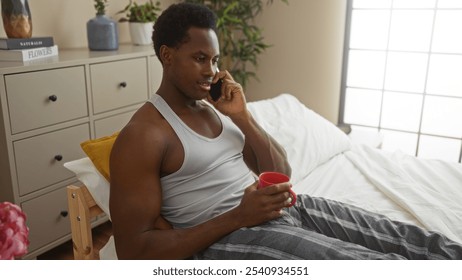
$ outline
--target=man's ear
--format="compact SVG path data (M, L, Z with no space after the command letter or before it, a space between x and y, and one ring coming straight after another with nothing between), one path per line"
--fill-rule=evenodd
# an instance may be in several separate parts
M166 45L162 45L159 52L160 58L162 62L162 64L167 65L168 65L171 63L172 59L172 52L173 50L167 46Z

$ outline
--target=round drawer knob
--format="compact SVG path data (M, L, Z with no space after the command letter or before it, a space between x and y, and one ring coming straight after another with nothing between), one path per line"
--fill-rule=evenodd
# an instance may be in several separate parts
M61 161L63 158L63 156L61 155L55 155L54 158L56 161Z
M53 102L57 101L57 96L55 95L50 95L48 98L49 100Z
M127 87L127 83L126 82L122 82L118 85L123 88Z
M60 212L60 215L63 217L67 217L68 215L68 211L64 210Z

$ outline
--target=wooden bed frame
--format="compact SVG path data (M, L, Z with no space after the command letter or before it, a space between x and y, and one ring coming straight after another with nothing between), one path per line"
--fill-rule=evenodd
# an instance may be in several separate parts
M67 194L72 237L74 260L85 260L100 259L95 252L93 246L92 231L91 222L93 218L104 213L100 207L96 203L86 186L79 186L71 185L67 187Z

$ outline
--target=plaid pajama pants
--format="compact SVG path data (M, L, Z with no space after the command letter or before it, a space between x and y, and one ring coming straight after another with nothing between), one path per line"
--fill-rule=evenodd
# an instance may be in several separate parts
M311 197L307 195L298 195L297 204L285 210L284 215L280 218L255 227L242 228L226 236L202 252L194 256L195 259L280 259L288 260L295 259L450 259L462 259L462 245L452 241L439 233L426 231L416 226L393 221L382 215L376 214L357 207L322 198Z

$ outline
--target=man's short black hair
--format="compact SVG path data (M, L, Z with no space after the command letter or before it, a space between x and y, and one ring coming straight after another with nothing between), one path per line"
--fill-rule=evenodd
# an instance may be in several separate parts
M154 44L154 49L156 54L159 59L160 47L163 45L176 48L182 44L187 42L189 38L188 33L189 28L194 27L211 29L216 32L216 14L207 7L203 5L188 3L180 3L178 4L173 4L163 11L163 12L156 21L154 25L154 30L152 35L152 39Z

